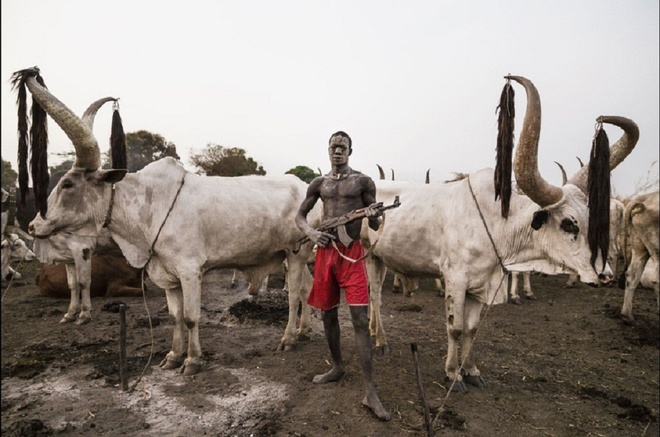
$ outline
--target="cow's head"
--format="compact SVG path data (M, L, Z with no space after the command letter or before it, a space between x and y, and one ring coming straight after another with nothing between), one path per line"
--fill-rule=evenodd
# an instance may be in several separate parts
M603 189L599 193L596 178L588 180L589 166L582 167L563 187L554 186L543 179L538 170L538 142L540 134L541 110L539 94L532 82L520 76L508 76L523 85L527 94L527 106L514 163L515 178L519 188L541 208L534 213L530 225L534 231L534 238L539 239L544 255L557 265L579 274L583 282L595 284L610 282L613 275L610 267L607 263L607 250L603 251L596 241L608 240L609 226L598 227L598 217L609 216L609 178L606 184L606 204L594 197L594 192L602 197ZM632 150L636 144L639 136L638 127L633 121L623 117L613 116L600 116L597 122L615 124L624 130L624 134L609 150L609 170L614 169ZM594 210L595 204L599 204L603 209L599 211ZM591 225L592 233L588 232Z
M38 106L54 120L66 134L75 148L76 156L72 169L63 176L48 196L46 207L40 209L40 214L29 224L29 233L38 238L48 238L56 234L64 234L92 238L97 236L101 229L105 215L110 207L112 184L122 179L126 173L126 169L100 170L101 163L98 143L93 133L93 124L96 113L105 103L111 101L116 102L117 98L107 97L98 100L91 104L81 117L77 116L45 87L38 68L34 67L14 73L12 80L19 94L19 125L21 125L21 116L25 116L25 111L21 112L21 107L25 108L26 88L31 92L33 100L33 107ZM23 133L19 132L19 142L24 141ZM33 180L36 169L32 168Z

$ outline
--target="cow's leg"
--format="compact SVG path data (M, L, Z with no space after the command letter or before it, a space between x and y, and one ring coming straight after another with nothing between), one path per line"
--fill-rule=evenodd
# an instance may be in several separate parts
M520 273L518 272L511 272L511 277L510 296L511 294L510 301L513 303L518 305L522 304L522 302L518 293L518 280Z
M473 348L474 344L474 339L479 322L483 304L477 300L468 296L465 302L465 328L462 336L461 355L461 360L463 369L462 373L463 381L478 388L483 389L486 385L481 376L476 364L476 354Z
M444 290L443 282L442 278L435 278L434 283L435 281L435 286L437 290L437 295L440 297L444 297L445 293L445 288Z
M409 297L413 297L414 293L418 291L419 287L419 277L414 277L404 276L402 280L403 288L404 292L404 296Z
M393 279L392 292L395 293L401 293L402 283L401 277L397 274L394 274Z
M294 349L298 338L303 339L307 338L311 332L311 309L307 303L307 297L309 294L313 280L307 266L307 260L312 250L311 244L304 244L297 253L291 252L287 253L287 263L288 267L287 274L289 291L288 296L289 310L287 324L282 338L276 350L290 351ZM300 326L297 330L298 310L300 304L302 307Z
M181 288L165 289L169 314L174 324L172 345L171 350L161 362L159 366L164 369L172 369L179 368L183 362L184 344L183 302L183 296Z
M230 288L235 288L236 284L237 284L239 271L236 269L234 269L230 284Z
M65 264L66 275L67 277L67 282L70 292L70 300L67 312L65 314L59 323L63 324L68 323L75 322L78 313L80 309L80 292L76 274L75 264Z
M74 255L76 276L81 295L81 310L75 325L82 325L91 322L91 311L92 307L91 302L91 280L92 276L91 267L91 249L87 249L82 251L83 252L79 258Z
M382 288L385 278L387 270L383 262L379 258L372 256L368 256L365 261L370 292L370 313L369 328L370 334L375 341L374 350L376 354L384 355L390 352L387 342L382 322L381 313L382 299Z
M578 274L574 273L570 273L568 277L566 284L565 282L565 287L569 287L567 288L573 287L578 280L579 277Z
M621 312L621 317L628 322L633 322L634 318L632 314L633 301L635 290L639 283L645 266L649 258L649 254L645 249L641 250L636 250L633 246L631 262L626 272L626 275L624 300Z
M536 300L537 298L533 293L532 289L531 288L531 272L528 271L523 273L523 289L525 293L526 298L532 300Z
M464 393L468 391L459 372L458 350L464 326L464 308L466 293L466 283L455 281L446 276L445 278L446 290L445 300L446 314L446 326L448 338L448 345L445 369L448 383L451 384L451 391Z
M200 273L188 277L182 274L180 278L183 297L183 321L188 330L188 345L187 356L181 369L184 376L191 376L199 372L202 368L201 355L202 357L201 345L199 339L199 323L201 315L202 274Z

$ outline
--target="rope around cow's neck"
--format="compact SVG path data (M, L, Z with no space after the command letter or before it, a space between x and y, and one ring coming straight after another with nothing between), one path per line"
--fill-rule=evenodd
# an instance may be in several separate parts
M151 339L150 354L143 370L136 380L129 389L128 392L132 393L140 382L149 366L153 356L154 346L153 327L151 317L147 303L144 285L145 281L144 273L145 274L146 267L154 255L154 248L162 229L168 218L177 200L185 181L186 172L184 172L182 179L172 203L163 221L149 250L149 255L147 260L142 268L141 279L141 286L144 305L147 312L149 323Z
M497 296L508 273L508 271L505 267L497 249L478 202L471 185L469 175L467 178L469 189L478 211L485 229L499 262L503 272L500 282L488 305L483 315L480 319L479 323L474 333L472 343L468 352L465 356L469 356L469 354L476 341L479 332L492 306L496 296ZM440 415L444 410L444 406L452 392L453 387L457 383L455 378L447 390L447 394L439 408L437 413L432 422L434 424ZM457 371L459 375L463 368L463 363L462 361Z

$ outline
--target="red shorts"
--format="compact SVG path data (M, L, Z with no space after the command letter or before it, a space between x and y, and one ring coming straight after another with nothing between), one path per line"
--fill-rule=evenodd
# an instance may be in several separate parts
M346 301L348 305L364 306L369 304L369 290L365 264L364 260L353 263L341 257L338 252L333 246L323 248L318 246L315 260L313 285L307 301L308 304L317 309L327 311L340 305L340 288L344 288ZM343 244L337 242L337 247L347 258L358 259L364 255L364 249L360 241L354 241L350 248L346 248Z

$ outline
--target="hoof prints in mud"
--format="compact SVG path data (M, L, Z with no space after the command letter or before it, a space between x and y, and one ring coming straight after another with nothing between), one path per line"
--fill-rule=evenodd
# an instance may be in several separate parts
M232 305L229 309L229 313L238 319L242 324L249 320L259 320L274 325L280 325L286 323L288 316L288 294L280 290L258 294L259 295L242 300Z

